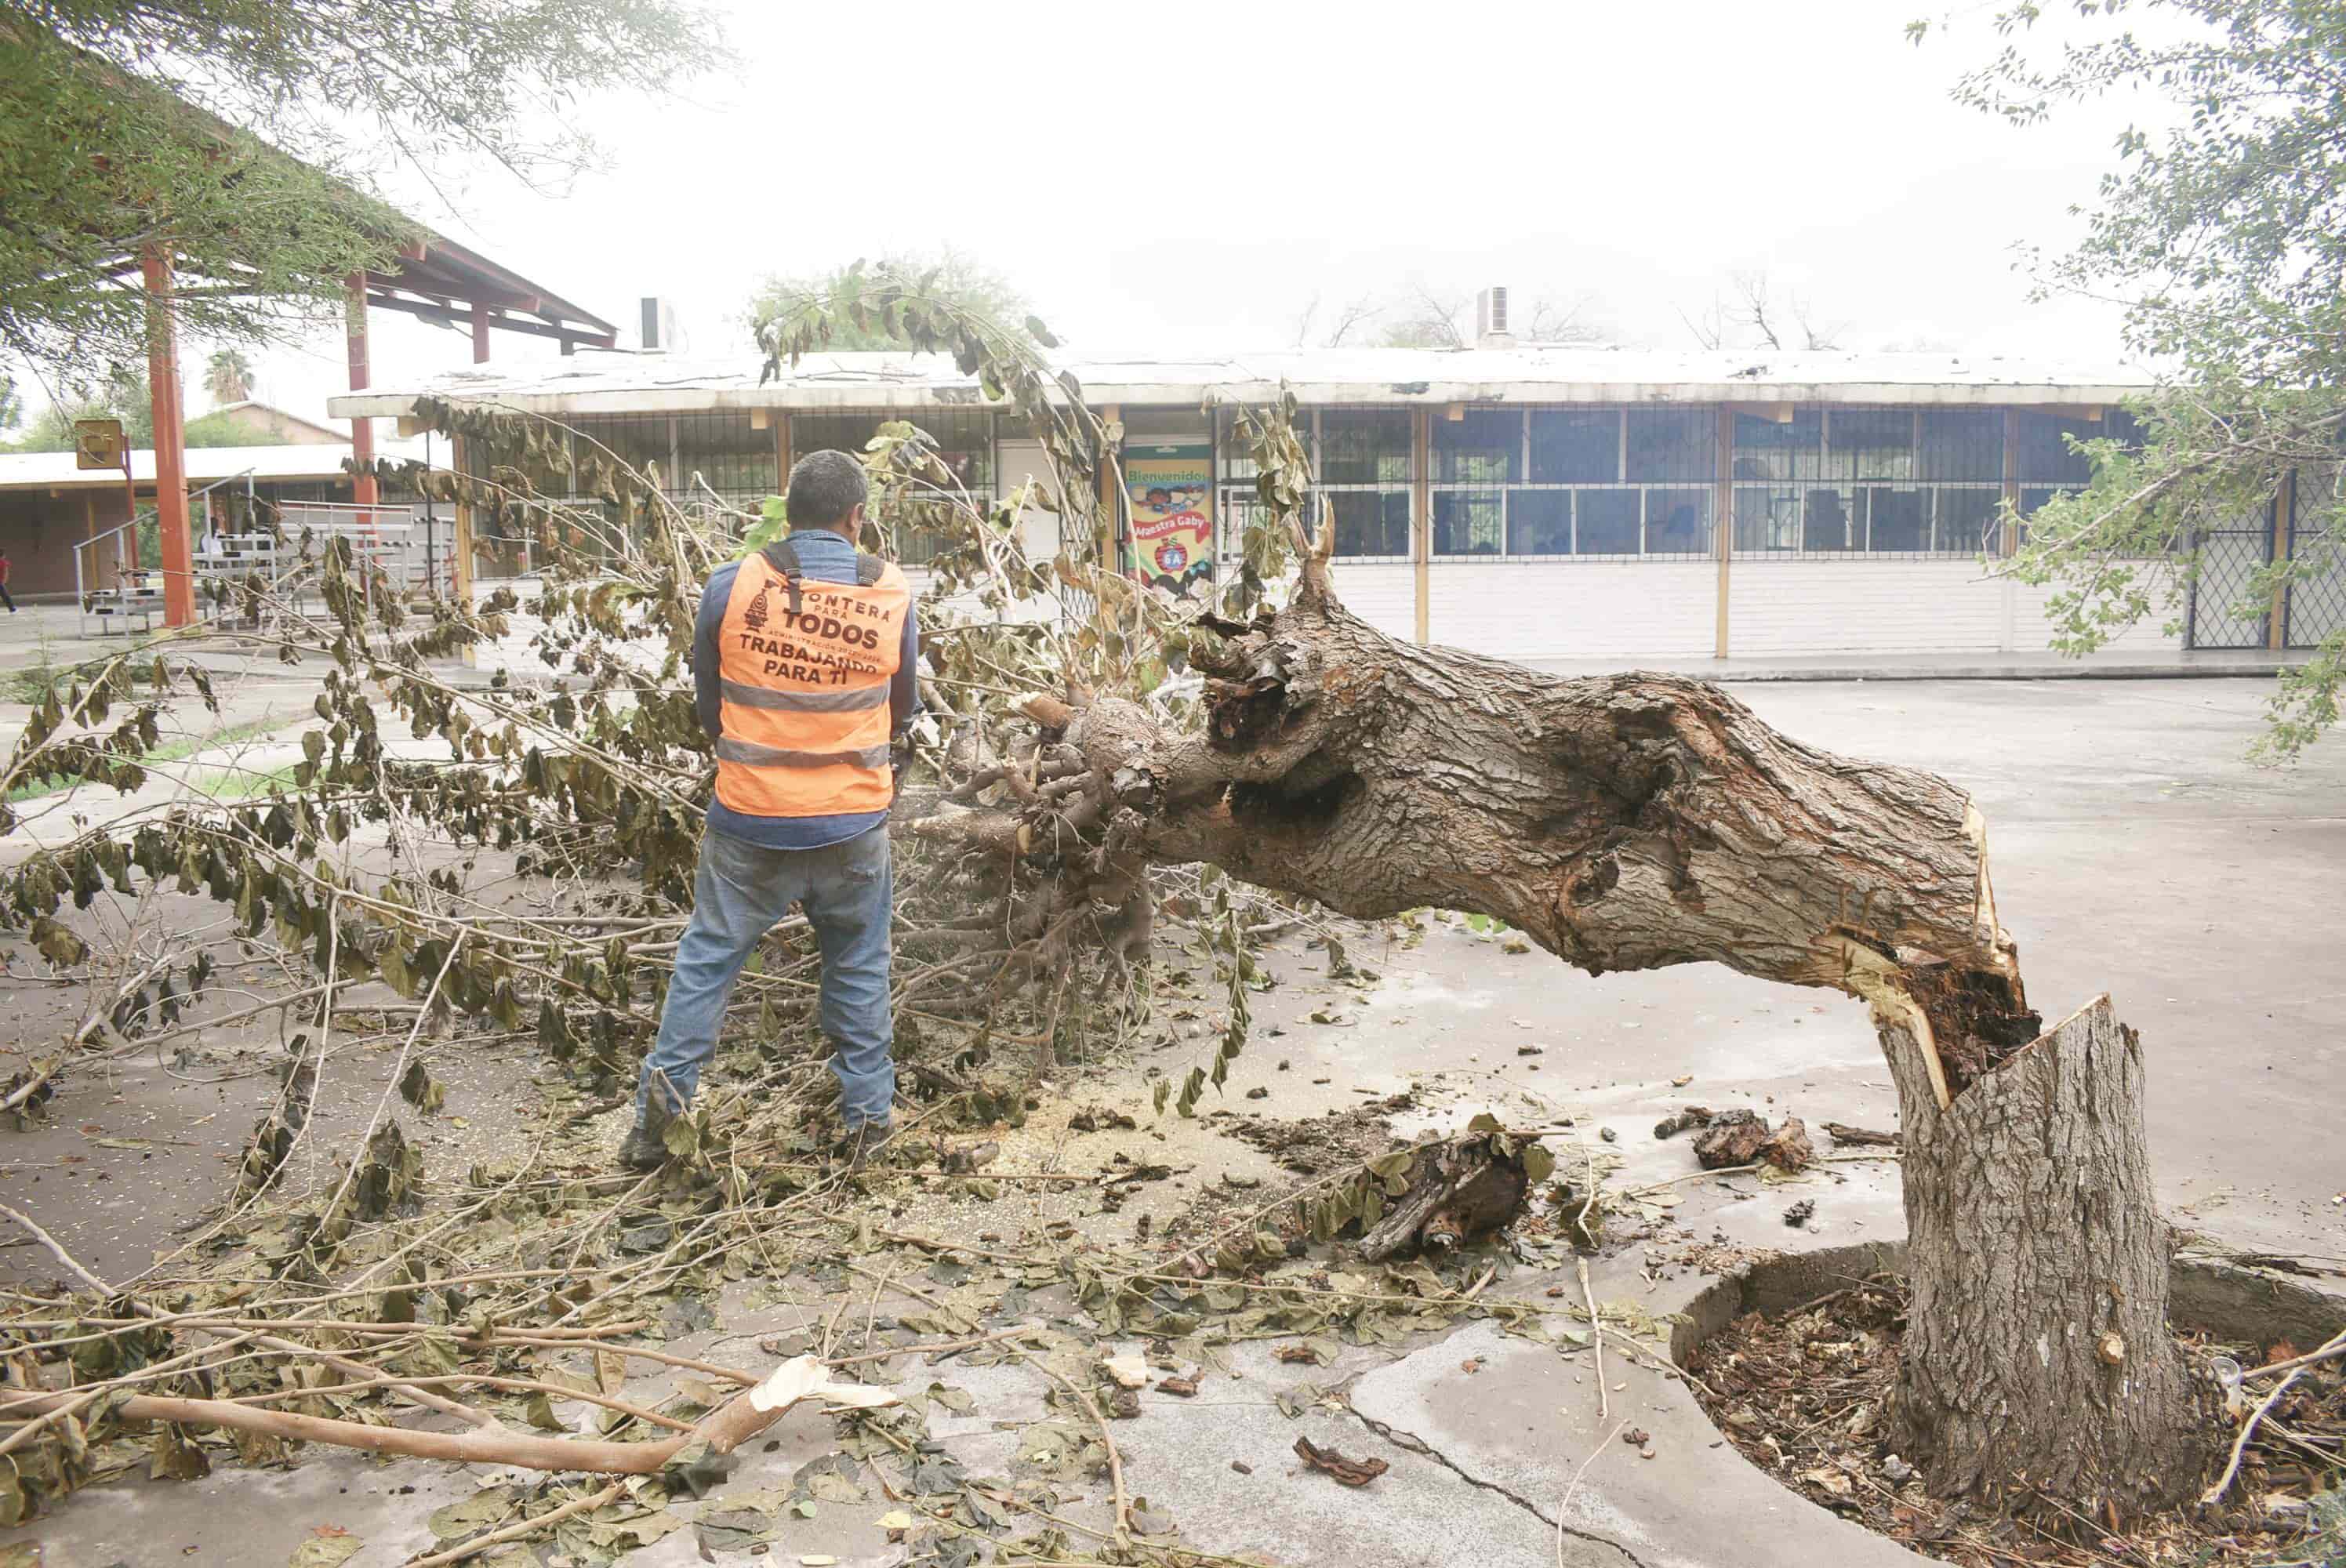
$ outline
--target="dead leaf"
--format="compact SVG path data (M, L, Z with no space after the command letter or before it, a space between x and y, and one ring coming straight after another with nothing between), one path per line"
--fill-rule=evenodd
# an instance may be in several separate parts
M289 1568L336 1568L362 1549L363 1540L341 1526L327 1524L313 1527L311 1534L297 1549L289 1561Z
M1800 1479L1816 1486L1835 1497L1846 1497L1851 1494L1853 1488L1850 1478L1838 1471L1820 1467L1801 1472Z
M505 1522L514 1509L514 1490L507 1486L496 1486L443 1507L431 1514L426 1523L435 1536L444 1541L456 1541Z
M766 1514L752 1508L703 1512L695 1522L696 1542L705 1554L750 1551L752 1547L771 1538L774 1522Z
M1100 1364L1119 1387L1126 1389L1139 1389L1147 1384L1149 1374L1144 1357L1137 1353L1105 1358Z
M1195 1397L1198 1391L1198 1385L1191 1380L1178 1377L1168 1377L1158 1383L1157 1387L1159 1391L1183 1398Z
M1331 1449L1321 1449L1306 1437L1298 1437L1293 1451L1311 1468L1327 1473L1341 1484L1351 1487L1363 1487L1389 1470L1388 1461L1376 1458L1354 1461Z
M149 1449L149 1479L193 1480L204 1478L211 1472L209 1461L201 1450L178 1427L167 1422L155 1423Z

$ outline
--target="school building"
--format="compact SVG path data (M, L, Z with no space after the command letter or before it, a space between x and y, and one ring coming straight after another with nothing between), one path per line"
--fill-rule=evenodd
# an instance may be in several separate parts
M114 590L125 576L155 575L163 565L158 553L139 554L136 532L125 525L137 511L152 524L158 504L157 453L148 446L130 452L130 470L83 468L73 452L0 453L0 548L10 557L12 591L20 600L68 599L78 591ZM212 526L241 530L297 503L351 503L354 496L350 435L267 405L247 402L219 412L236 416L238 444L187 447L180 473L196 544ZM438 441L436 454L422 440L386 442L378 455L447 466L448 444Z
M2045 591L1997 577L1993 564L2016 548L2023 516L2089 476L2066 438L2127 434L2123 401L2147 389L2137 372L1971 355L1639 350L1505 344L1463 350L1294 351L1195 361L1066 360L1092 407L1123 425L1127 565L1175 586L1229 570L1252 503L1250 458L1232 430L1232 410L1294 392L1336 536L1338 592L1353 610L1391 633L1514 659L1771 658L1816 655L2032 653L2045 648ZM826 447L859 451L883 420L910 419L932 434L973 491L1005 496L1030 477L1051 479L1037 443L942 356L818 353L762 385L755 356L717 361L587 349L552 365L474 368L407 391L370 391L331 401L336 417L407 417L420 393L546 415L658 472L676 492L750 506L774 492L794 454ZM2291 545L2293 499L2287 489L2261 515L2213 521L2198 542L2202 565L2178 634L2147 621L2119 639L2123 650L2310 647L2346 616L2346 581L2317 581L2254 606L2240 603L2250 573ZM1029 514L1030 545L1056 549L1054 517ZM908 565L924 558L922 540L899 540Z

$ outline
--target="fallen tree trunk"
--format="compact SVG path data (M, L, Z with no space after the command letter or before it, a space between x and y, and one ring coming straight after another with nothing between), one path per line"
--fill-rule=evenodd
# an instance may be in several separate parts
M1152 863L1209 861L1240 878L1368 919L1429 906L1491 914L1591 974L1710 961L1766 979L1839 990L1867 1002L1898 1085L1910 1147L1905 1177L1917 1328L1896 1415L1910 1452L1940 1492L1992 1498L2051 1479L2099 1515L2188 1498L2199 1471L2199 1408L2165 1321L2167 1255L2142 1157L2138 1054L2102 1008L2043 1041L1993 895L1983 820L1962 790L1925 772L1831 756L1780 735L1715 685L1650 672L1569 680L1457 650L1398 643L1345 610L1331 589L1324 534L1289 608L1244 625L1213 621L1190 660L1209 677L1206 733L1172 732L1127 701L1027 700L1050 755L1079 754L1090 774L1085 792L921 824L996 853L1048 851L1057 874L1038 883L1053 918L1085 901L1127 909Z

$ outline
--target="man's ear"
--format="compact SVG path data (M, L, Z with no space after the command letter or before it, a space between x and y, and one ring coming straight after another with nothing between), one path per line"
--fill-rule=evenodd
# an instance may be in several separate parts
M858 503L852 508L845 520L844 531L851 539L860 538L861 532L867 520L867 503Z

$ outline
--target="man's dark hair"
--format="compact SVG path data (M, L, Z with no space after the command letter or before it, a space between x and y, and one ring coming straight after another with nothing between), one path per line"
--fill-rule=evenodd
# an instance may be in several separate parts
M810 453L792 465L786 495L787 517L792 527L837 528L856 506L868 500L868 484L863 466L850 454L834 449Z

